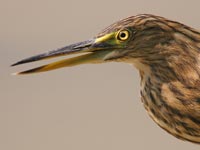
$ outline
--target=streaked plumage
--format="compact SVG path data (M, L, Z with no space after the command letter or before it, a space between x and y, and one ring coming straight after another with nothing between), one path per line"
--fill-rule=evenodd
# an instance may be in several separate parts
M94 39L65 47L60 49L28 58L16 63L15 65L67 54L85 52L90 53L57 62L37 68L22 72L17 74L25 74L46 71L58 68L88 63L100 63L113 61L131 63L138 69L141 77L141 98L145 108L153 120L162 128L171 134L181 139L196 143L200 143L200 34L198 31L180 23L166 19L162 17L145 14L130 17L119 21L110 26L97 35Z

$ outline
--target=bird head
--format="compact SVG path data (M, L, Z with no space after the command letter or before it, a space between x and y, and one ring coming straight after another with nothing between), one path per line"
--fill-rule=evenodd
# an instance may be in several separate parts
M125 62L134 64L139 69L143 69L140 64L151 65L155 63L162 63L169 56L173 54L179 55L177 51L172 49L169 50L169 45L174 43L174 30L175 32L174 26L182 25L175 22L167 20L161 17L150 15L137 15L119 21L111 25L105 29L100 33L92 39L74 44L55 50L44 53L24 59L12 65L12 66L41 60L60 56L72 54L79 54L79 56L74 57L65 59L32 69L25 71L17 73L18 74L25 74L41 72L47 71L55 69L83 64L92 63L101 63L113 61L120 62Z

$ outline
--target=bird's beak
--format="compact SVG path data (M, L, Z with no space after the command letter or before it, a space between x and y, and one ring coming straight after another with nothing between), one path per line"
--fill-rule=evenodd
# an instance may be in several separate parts
M51 51L41 54L24 59L12 65L13 66L32 62L50 58L66 55L71 54L76 54L83 53L82 55L62 60L45 65L36 68L14 74L25 74L41 72L47 71L64 67L68 67L82 64L93 63L101 63L105 61L105 58L108 53L110 53L113 48L112 44L111 43L105 41L110 41L107 39L112 39L113 35L114 34L109 34L102 37L96 38L82 42L81 42L74 44L55 50Z

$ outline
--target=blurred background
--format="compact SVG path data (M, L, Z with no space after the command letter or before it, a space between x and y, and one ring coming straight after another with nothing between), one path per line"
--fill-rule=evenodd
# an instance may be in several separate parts
M133 0L113 1L103 0L99 1L89 0L80 1L76 0L19 0L15 1L7 0L0 0L0 111L0 149L5 150L94 150L107 150L158 149L167 150L171 149L192 150L199 150L199 146L188 142L184 142L173 137L161 129L150 119L142 105L140 100L139 89L140 79L137 70L131 66L126 64L114 63L95 65L84 65L71 68L66 68L45 73L23 76L10 76L11 73L24 70L30 68L49 62L45 61L11 68L10 65L23 58L70 44L88 39L94 36L105 27L118 20L129 16L144 13L149 13L163 16L170 19L179 21L195 28L200 29L200 20L199 9L200 1L194 1L170 0L166 1L154 0L149 1L143 0Z

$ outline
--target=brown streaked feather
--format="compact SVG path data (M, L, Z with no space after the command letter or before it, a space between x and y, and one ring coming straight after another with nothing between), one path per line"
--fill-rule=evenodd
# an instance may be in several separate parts
M200 105L199 101L200 97L200 33L197 31L187 26L177 22L168 20L164 18L150 15L146 17L136 17L134 28L137 28L138 32L132 44L134 51L130 51L128 58L131 57L139 60L146 68L139 68L141 77L141 84L142 86L141 91L142 101L146 110L154 121L161 127L171 134L178 138L196 143L200 143ZM145 70L149 67L148 72Z

